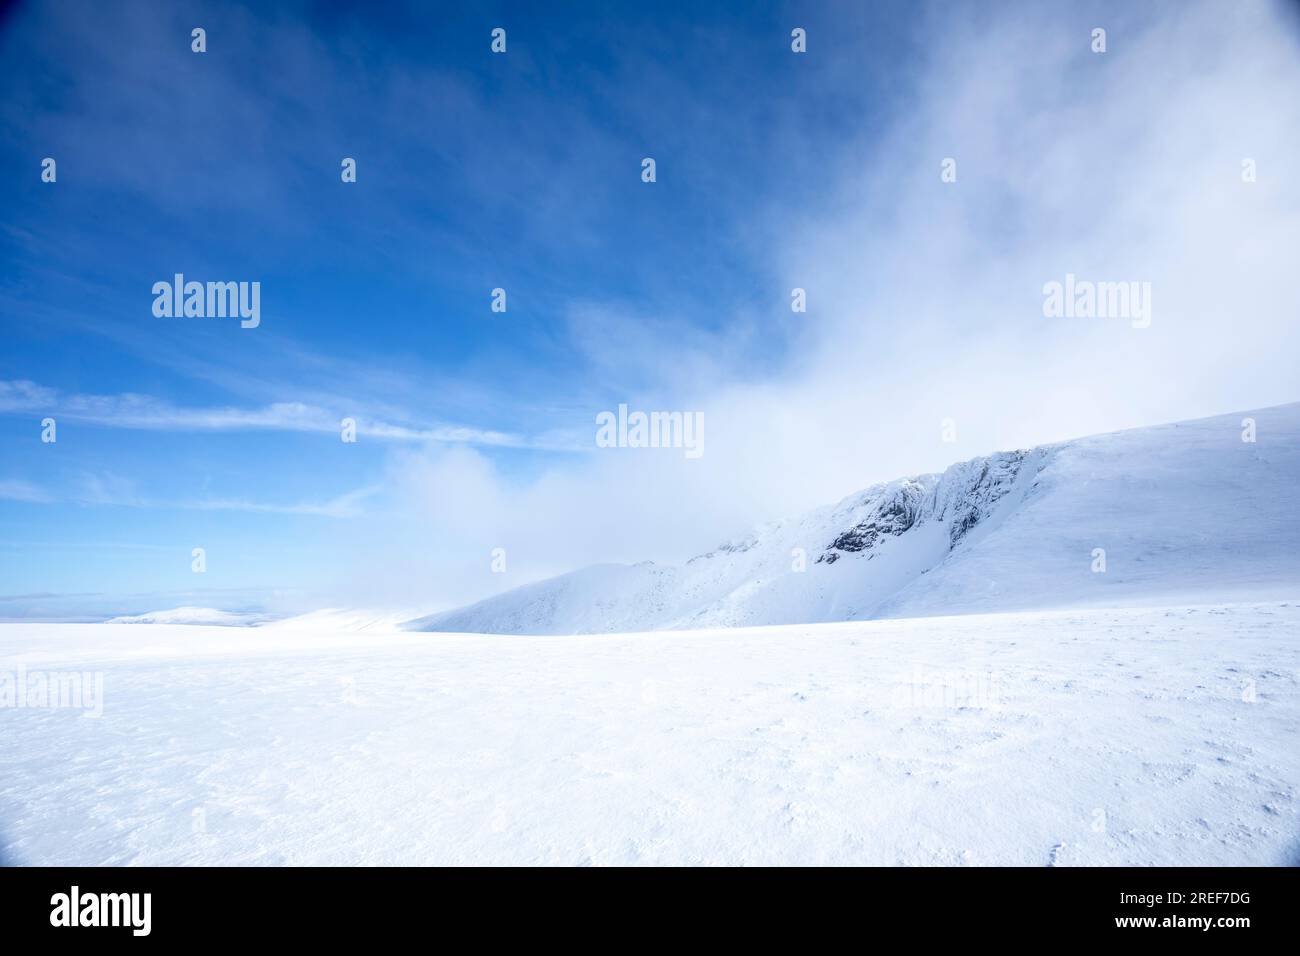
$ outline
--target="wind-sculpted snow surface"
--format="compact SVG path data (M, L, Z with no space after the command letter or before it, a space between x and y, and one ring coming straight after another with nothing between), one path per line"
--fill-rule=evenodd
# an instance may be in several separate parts
M998 453L953 465L940 475L921 475L874 486L830 507L775 524L678 565L599 565L509 591L474 605L412 621L411 629L516 634L554 634L794 623L1074 606L1160 603L1189 598L1300 597L1300 403L1252 412L1110 434L1030 450ZM1256 442L1242 441L1242 420L1255 419Z
M0 858L31 865L471 864L1294 865L1300 849L1300 604L1275 603L1039 612L687 632L512 638L370 630L83 624L0 625L0 676L97 674L103 691L100 716L34 705L0 710Z

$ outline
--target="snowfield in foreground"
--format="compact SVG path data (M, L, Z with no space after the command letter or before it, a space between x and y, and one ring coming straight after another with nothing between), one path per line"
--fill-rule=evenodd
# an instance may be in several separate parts
M33 864L792 863L1100 865L1300 863L1300 601L1168 609L1087 610L603 636L525 637L164 625L0 625L0 677L11 694L0 714L0 853L7 862ZM68 709L11 706L14 687L76 671L103 676L103 717Z

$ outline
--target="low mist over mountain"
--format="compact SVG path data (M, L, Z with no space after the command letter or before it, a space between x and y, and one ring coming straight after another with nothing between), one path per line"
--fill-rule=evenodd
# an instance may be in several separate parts
M759 529L681 564L598 565L516 589L466 607L411 621L412 630L522 634L562 634L797 623L1065 607L1298 596L1300 580L1300 403L1256 411L1108 434L972 459L943 471L875 485L836 504Z

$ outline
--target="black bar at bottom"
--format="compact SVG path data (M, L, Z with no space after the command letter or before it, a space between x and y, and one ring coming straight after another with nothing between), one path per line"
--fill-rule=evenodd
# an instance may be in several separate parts
M632 870L596 875L587 870L385 869L136 869L17 868L0 870L0 930L8 944L76 936L79 941L203 943L287 940L337 946L421 933L472 933L471 939L499 942L503 934L536 943L617 941L733 944L741 938L806 945L844 932L885 945L888 932L922 933L926 942L1131 940L1182 945L1195 940L1221 945L1293 938L1299 878L1295 869L874 869Z

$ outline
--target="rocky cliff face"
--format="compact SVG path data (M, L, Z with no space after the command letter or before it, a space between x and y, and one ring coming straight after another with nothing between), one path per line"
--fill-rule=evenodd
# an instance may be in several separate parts
M833 563L844 553L854 553L871 550L883 535L900 536L910 529L924 517L929 496L926 487L928 476L923 479L905 479L896 486L887 486L871 502L869 516L839 535L818 558L818 562Z
M927 520L946 524L950 549L958 544L966 534L994 512L996 507L1017 485L1031 452L1014 450L953 465L941 475L929 475L911 478L869 489L858 499L868 515L835 537L817 559L818 563L832 564L844 555L872 551L883 537L900 537ZM1036 467L1042 467L1042 454L1034 455Z

